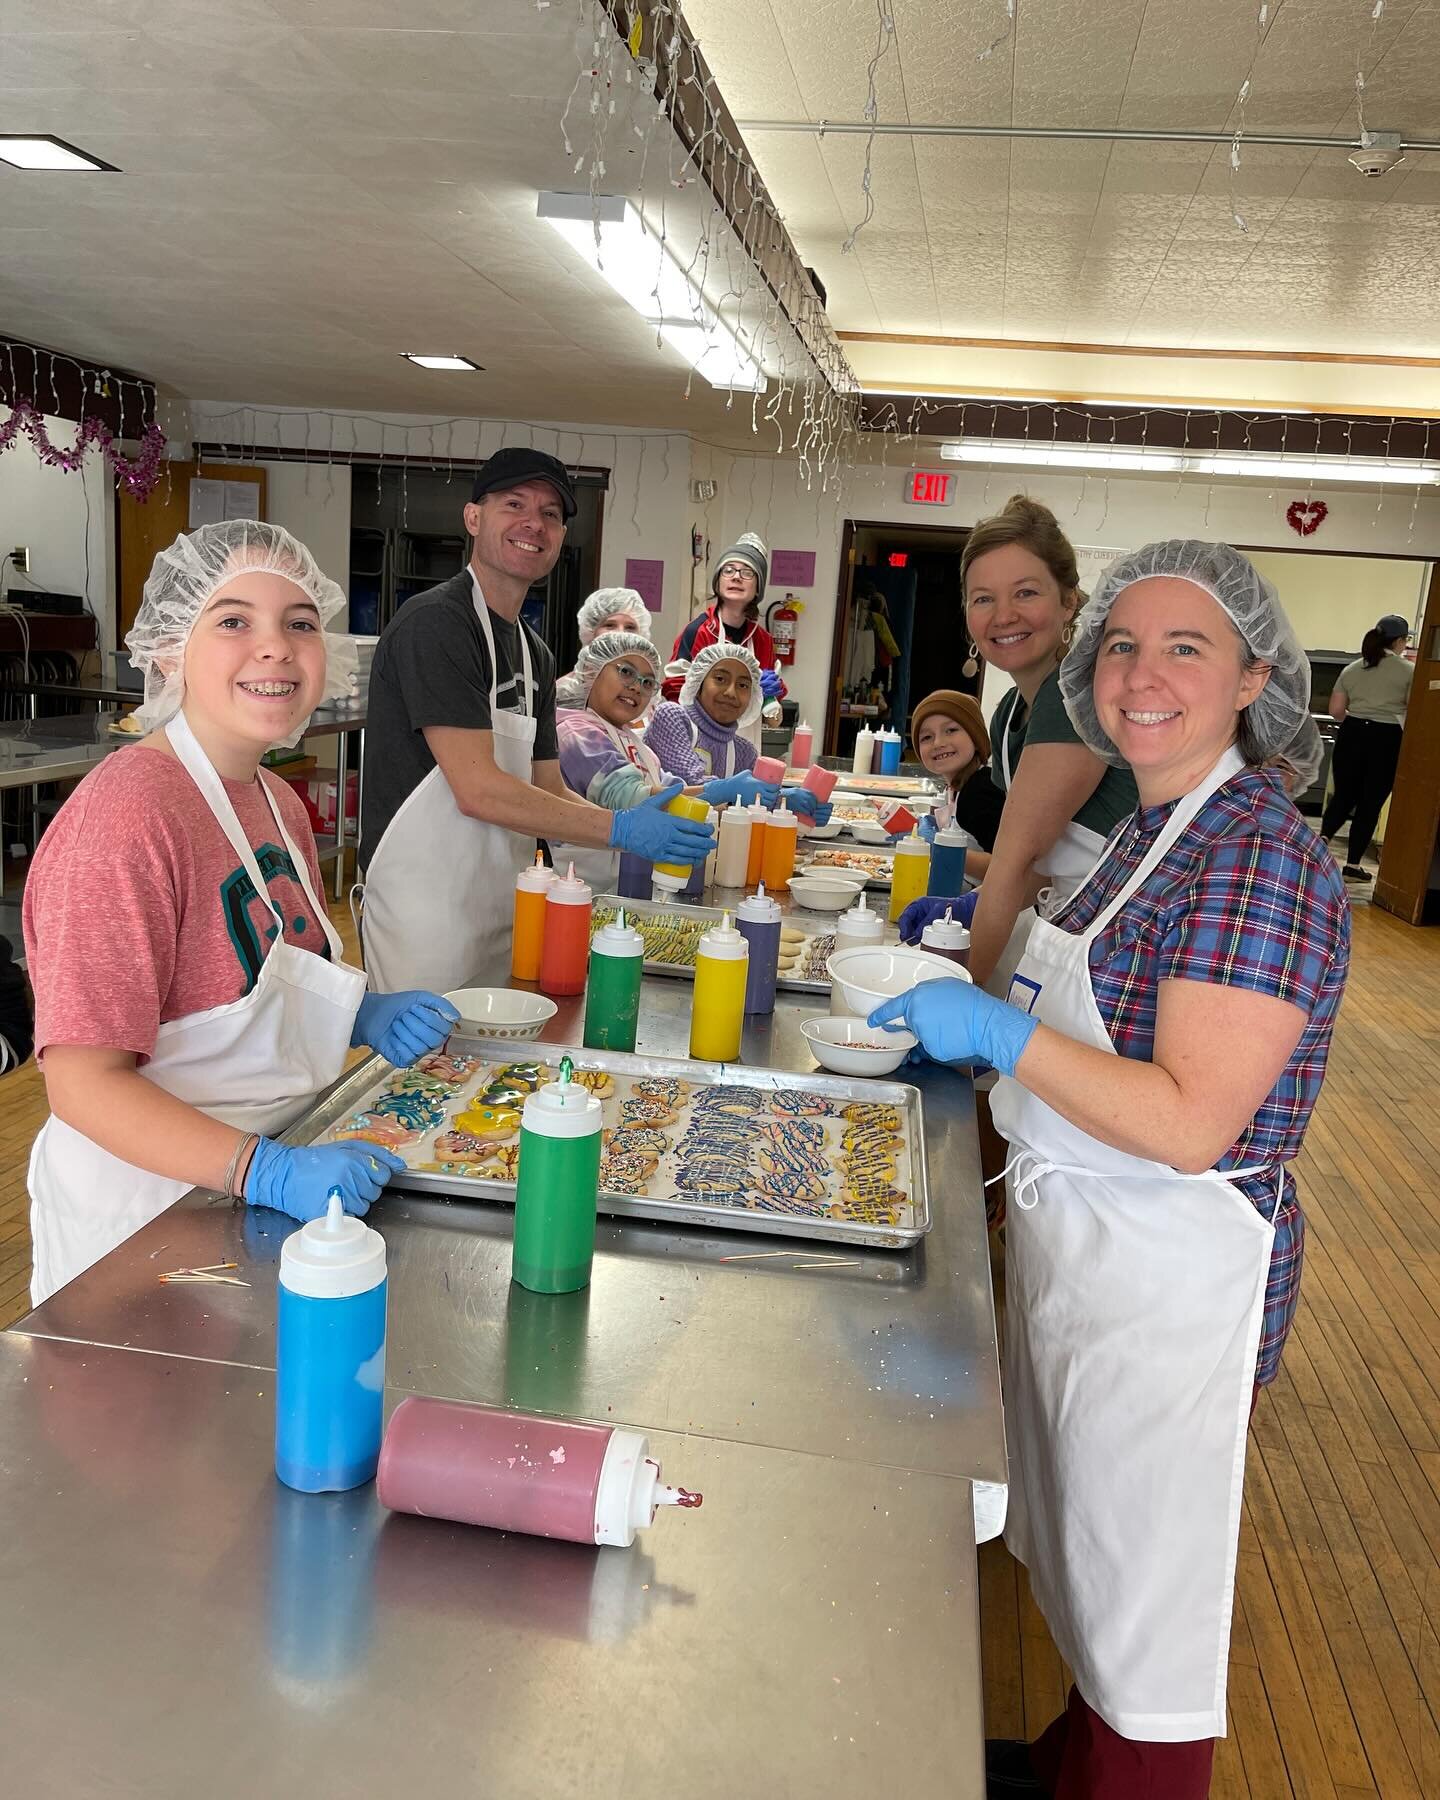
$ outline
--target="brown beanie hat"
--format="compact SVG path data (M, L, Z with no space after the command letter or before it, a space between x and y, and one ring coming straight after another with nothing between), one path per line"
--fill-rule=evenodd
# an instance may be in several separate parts
M923 720L936 713L945 715L961 726L972 739L980 762L988 761L991 751L990 737L978 702L971 696L955 690L936 690L921 700L912 711L909 730L913 747Z

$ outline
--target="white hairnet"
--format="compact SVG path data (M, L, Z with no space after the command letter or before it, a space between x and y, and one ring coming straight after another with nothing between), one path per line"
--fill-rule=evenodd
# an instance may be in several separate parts
M1077 618L1073 642L1059 668L1059 682L1066 709L1083 742L1113 764L1125 762L1101 724L1094 703L1094 671L1104 627L1117 597L1131 584L1154 577L1182 578L1211 596L1231 620L1250 657L1271 667L1265 687L1241 714L1239 748L1255 766L1279 762L1291 771L1301 793L1318 771L1322 754L1318 733L1310 716L1311 667L1274 590L1245 555L1226 544L1189 540L1154 542L1109 564Z
M133 665L144 673L144 702L135 715L140 727L153 731L179 713L185 698L184 659L191 632L216 592L244 572L275 573L296 585L318 608L322 629L347 606L342 588L322 572L308 548L282 527L254 520L233 520L206 525L180 536L154 560L134 623L124 639ZM350 639L325 629L326 675L322 701L354 693L358 653ZM304 720L283 743L298 743Z
M696 701L706 675L716 664L727 661L739 663L751 674L752 690L749 706L737 722L737 728L744 729L760 717L764 702L761 684L761 668L754 654L744 646L727 642L708 645L699 651L687 667L679 703L687 707Z
M576 615L581 646L586 645L595 639L607 619L619 615L632 617L637 635L651 637L649 612L641 595L630 587L597 588L582 604Z
M569 689L580 697L566 702L573 706L584 707L598 675L611 663L621 660L643 662L659 680L663 666L659 652L652 641L638 633L623 631L608 631L600 634L580 650L574 671L566 679Z

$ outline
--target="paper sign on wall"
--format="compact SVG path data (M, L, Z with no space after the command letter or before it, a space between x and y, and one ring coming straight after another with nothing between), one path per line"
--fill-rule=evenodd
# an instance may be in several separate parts
M624 584L639 593L649 611L659 613L662 608L664 561L660 560L627 558L625 563Z
M774 585L805 588L814 586L816 565L816 552L778 549L771 554L769 574L769 584Z
M192 531L204 525L242 519L259 519L259 483L195 477L189 485L188 529Z

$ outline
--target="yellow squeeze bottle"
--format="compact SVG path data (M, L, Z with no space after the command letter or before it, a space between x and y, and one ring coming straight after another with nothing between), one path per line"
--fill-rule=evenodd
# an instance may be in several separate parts
M702 935L697 945L689 1054L693 1060L728 1062L738 1059L743 1021L748 970L749 946L745 937L731 924L731 914L725 911L721 922Z
M694 871L690 865L657 863L652 866L652 882L663 890L677 892L688 884ZM710 809L709 804L697 797L680 793L668 802L664 810L673 815L704 824L709 817Z
M907 905L926 894L930 863L930 845L918 835L918 829L896 846L893 864L889 917L891 922L897 921Z

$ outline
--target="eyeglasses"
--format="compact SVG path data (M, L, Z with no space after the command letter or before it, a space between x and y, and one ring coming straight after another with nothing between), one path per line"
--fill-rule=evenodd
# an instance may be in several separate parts
M629 662L619 661L613 665L619 678L624 685L637 687L647 695L658 690L659 682L655 675L638 670Z
M740 563L731 562L721 566L718 572L718 577L734 576L755 578L755 572L749 565Z

